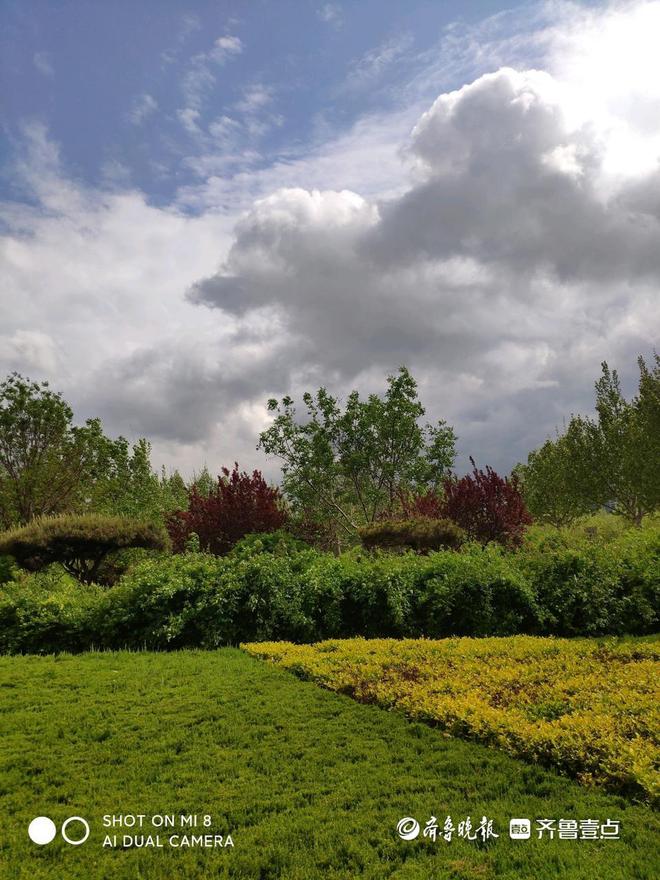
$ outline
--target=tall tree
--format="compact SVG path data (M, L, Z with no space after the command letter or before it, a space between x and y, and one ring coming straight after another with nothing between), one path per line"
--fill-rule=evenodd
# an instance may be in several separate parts
M418 398L416 382L404 366L396 374L388 377L386 393L383 397L373 394L363 401L356 390L348 396L344 410L325 388L302 395L307 415L300 421L291 397L268 401L268 409L275 414L274 423L260 435L259 448L281 459L284 491L295 507L318 519L331 518L345 534L355 537L359 526L389 514L399 505L402 490L424 491L439 487L455 458L455 434L442 420L435 425L420 425L425 411Z
M47 382L36 383L13 372L0 386L0 527L29 523L35 517L68 512L94 512L162 521L164 514L185 505L188 496L179 474L157 476L151 469L149 442L141 439L131 446L125 438L111 439L105 435L100 419L89 419L81 426L73 425L73 411L61 394L51 390Z
M60 394L52 391L47 382L35 383L17 373L12 373L0 386L0 516L5 527L15 523L26 523L37 516L53 514L73 508L88 462L90 433L95 429L72 426L73 412Z
M594 510L599 506L575 491L576 481L576 463L572 457L571 449L564 436L559 435L555 438L547 440L539 449L529 453L527 465L518 465L514 471L519 480L523 496L528 509L535 519L559 527L568 526L581 516Z
M550 521L559 491L565 493L564 508L576 515L607 505L636 525L640 525L644 516L660 508L660 357L656 354L649 368L642 357L638 359L640 374L638 393L629 401L624 398L617 372L603 362L601 376L595 384L597 417L572 416L564 435L529 456L528 463L521 470L525 491L535 515ZM555 486L551 485L553 467L555 474ZM542 490L544 484L548 490L544 499Z

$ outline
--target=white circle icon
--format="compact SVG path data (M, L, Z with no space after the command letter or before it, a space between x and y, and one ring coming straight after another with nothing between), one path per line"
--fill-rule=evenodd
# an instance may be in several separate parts
M61 832L63 839L69 844L77 846L85 842L89 836L90 832L90 826L84 818L77 816L71 816L62 824ZM85 829L85 834L79 839L72 839L67 836L66 832L68 825L73 822L81 822Z
M28 829L28 836L35 844L42 845L50 843L54 838L57 830L54 822L49 818L45 816L40 816L33 819L30 823Z
M420 826L416 819L412 817L403 817L397 824L397 831L400 837L404 840L414 840L419 834L420 830Z

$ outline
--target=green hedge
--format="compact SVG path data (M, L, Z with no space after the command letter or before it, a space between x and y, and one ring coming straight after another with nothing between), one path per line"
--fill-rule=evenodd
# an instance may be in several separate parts
M0 587L0 652L44 652L123 647L164 649L191 646L209 647L258 640L316 641L326 638L360 635L370 637L537 634L572 635L645 634L657 631L660 590L660 534L657 529L630 530L608 543L570 539L559 534L546 535L513 554L495 546L466 545L460 552L444 551L423 556L412 553L392 555L355 550L337 557L311 549L284 536L250 537L239 543L228 556L220 558L197 552L139 562L111 589L81 586L55 566L46 573L21 576Z

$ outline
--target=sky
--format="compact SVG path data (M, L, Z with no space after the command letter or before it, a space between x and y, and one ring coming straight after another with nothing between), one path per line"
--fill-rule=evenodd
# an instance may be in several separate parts
M414 0L255 0L248 2L5 0L0 5L0 376L12 371L49 383L72 404L78 421L100 416L108 434L151 440L154 464L190 474L235 462L278 480L278 465L256 449L259 432L269 425L267 399L324 387L343 399L354 387L364 394L384 391L387 376L405 363L416 377L428 421L446 420L458 433L458 471L468 468L470 456L505 473L576 413L593 411L593 384L603 359L619 371L626 394L634 393L638 355L652 356L660 331L660 0L605 3L418 2Z

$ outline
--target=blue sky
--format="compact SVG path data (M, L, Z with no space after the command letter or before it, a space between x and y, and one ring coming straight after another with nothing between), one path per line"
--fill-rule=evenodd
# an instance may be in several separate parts
M258 433L268 425L267 399L326 386L336 393L383 391L386 375L405 363L417 378L429 420L446 419L459 435L459 470L470 457L506 472L556 430L571 412L589 412L602 359L620 370L627 394L634 390L637 354L650 355L660 336L660 1L495 3L269 0L258 2L4 2L0 9L0 90L3 140L0 161L0 375L12 370L50 382L70 400L79 420L100 415L109 433L151 439L156 463L190 472L238 462L278 478L278 466L255 449Z
M115 2L5 2L1 49L5 123L11 144L24 119L37 118L47 124L51 137L61 144L64 161L71 174L93 184L113 178L134 184L160 202L170 200L178 187L199 178L190 164L191 157L222 151L247 167L264 167L277 156L299 155L310 144L349 127L365 113L384 111L405 100L405 87L425 58L452 29L470 25L508 7L498 2L397 2L377 0L339 4L301 0L269 2ZM429 96L435 87L462 85L445 82L425 82ZM519 16L529 15L530 6L520 5Z

